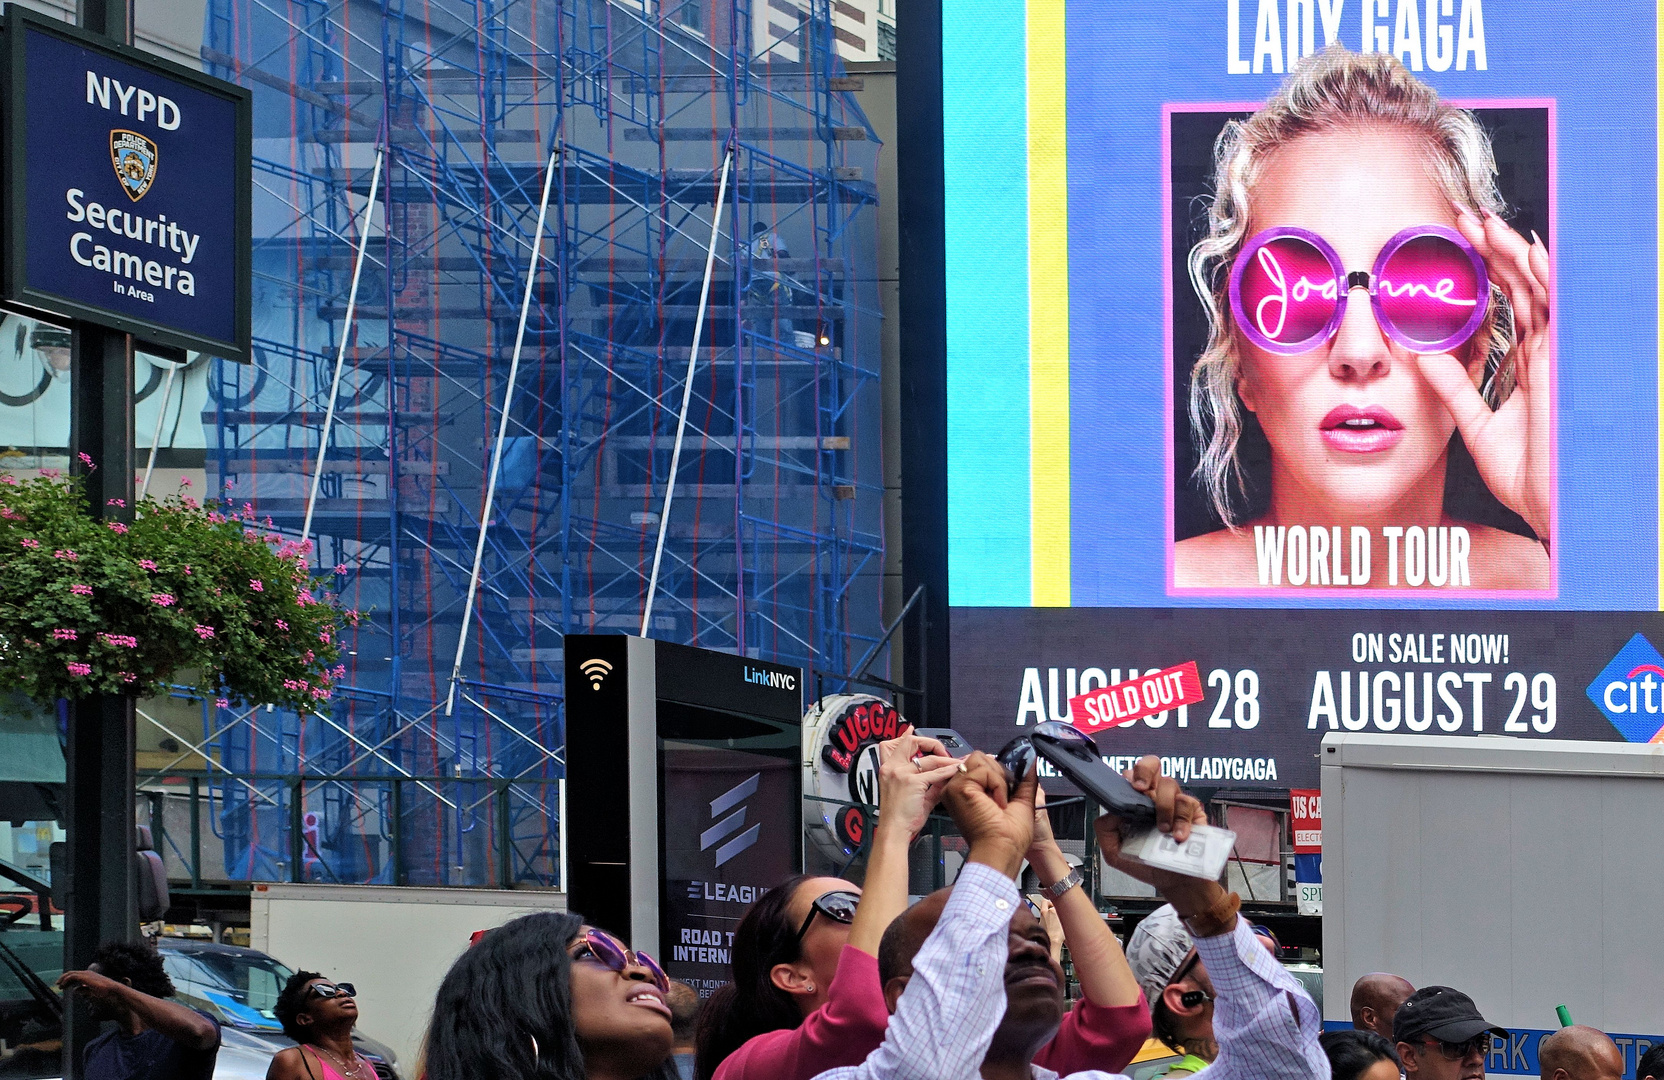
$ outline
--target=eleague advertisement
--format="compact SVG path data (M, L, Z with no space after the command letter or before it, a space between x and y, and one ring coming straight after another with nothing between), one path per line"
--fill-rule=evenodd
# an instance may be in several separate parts
M797 729L783 725L781 736L712 741L665 738L660 741L661 805L665 807L660 941L666 973L693 986L703 998L729 980L733 932L748 906L772 886L798 870L802 834L796 816L779 810L794 806L799 798ZM661 701L660 712L679 711L687 707ZM729 743L754 744L744 749L729 749Z
M948 577L954 727L986 750L1045 719L1075 722L1115 760L1155 752L1182 782L1215 788L1316 788L1318 743L1328 731L1664 742L1664 619L1660 618L1657 59L1649 47L1612 50L1605 43L1657 40L1655 6L1619 2L1571 9L1549 0L1174 0L1159 9L1112 0L944 0L943 25ZM1200 686L1164 675L1192 663Z

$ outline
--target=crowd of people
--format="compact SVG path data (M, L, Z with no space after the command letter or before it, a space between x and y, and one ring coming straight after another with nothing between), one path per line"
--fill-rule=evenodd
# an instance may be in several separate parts
M1121 855L1121 821L1104 815L1094 825L1108 865L1155 888L1167 903L1140 922L1122 950L1053 837L1035 774L1017 779L985 753L955 760L934 740L906 734L879 747L882 806L863 886L837 878L797 876L780 883L750 907L733 937L731 981L705 1002L645 954L572 913L538 913L477 935L440 984L417 1076L424 1080L773 1080L1114 1080L1153 1035L1179 1058L1162 1075L1230 1080L1333 1077L1338 1080L1474 1080L1484 1077L1494 1041L1510 1038L1463 992L1378 972L1358 979L1351 996L1352 1029L1323 1032L1319 1008L1277 958L1275 936L1241 917L1239 898L1218 883L1159 870ZM209 1080L221 1035L212 1017L177 1003L158 956L145 945L107 945L91 968L62 978L117 1027L87 1046L82 1075L91 1080ZM295 1046L273 1057L267 1080L373 1080L373 1067L352 1046L358 1011L354 985L302 970L288 980L273 1011ZM955 885L908 905L906 853L938 803L952 816L968 847ZM1569 1025L1540 1040L1542 1080L1623 1080L1627 1064L1615 1043L1595 1028ZM1157 827L1181 844L1206 817L1202 806L1146 756L1126 776L1155 806ZM1034 869L1050 912L1024 898L1016 885L1025 864ZM1638 1061L1636 1080L1664 1080L1664 1044ZM1069 1006L1057 934L1066 942L1082 996Z

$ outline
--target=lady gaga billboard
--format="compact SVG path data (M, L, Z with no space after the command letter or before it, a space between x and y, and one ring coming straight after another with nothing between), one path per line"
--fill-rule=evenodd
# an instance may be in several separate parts
M1629 738L1582 687L1635 632L1660 633L1631 614L1659 610L1658 65L1651 48L1603 49L1600 43L1656 41L1655 6L1617 2L1577 8L1536 0L1170 0L1159 8L1110 0L944 0L942 17L948 566L955 727L996 738L1120 670L1129 674L1194 661L1216 681L1203 709L1225 729L1169 724L1156 741L1186 753L1284 734L1315 754L1325 671L1339 725L1343 668L1353 681L1393 634L1462 641L1461 682L1469 633L1535 641L1552 625L1562 649L1485 657L1499 688L1521 677L1524 735ZM1432 675L1435 724L1443 667L1398 648L1399 716ZM1352 722L1375 697L1374 671L1345 693ZM1457 733L1479 732L1470 697ZM1251 765L1247 782L1290 784Z

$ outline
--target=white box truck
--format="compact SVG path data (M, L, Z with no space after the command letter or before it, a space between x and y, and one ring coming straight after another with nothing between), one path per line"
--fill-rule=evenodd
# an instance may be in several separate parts
M1558 1025L1555 1007L1565 1004L1576 1022L1600 1027L1618 1042L1631 1078L1639 1055L1664 1038L1664 801L1664 745L1359 733L1329 733L1321 746L1325 1025L1349 1027L1348 998L1356 978L1378 970L1402 975L1416 986L1449 985L1470 994L1486 1018L1511 1029L1486 1062L1489 1074L1538 1076L1536 1044Z
M520 915L539 911L567 909L565 893L553 891L258 883L251 897L251 947L272 955L295 970L310 970L357 985L363 1030L395 1049L401 1077L416 1080L419 1053L440 981L476 930L496 927Z

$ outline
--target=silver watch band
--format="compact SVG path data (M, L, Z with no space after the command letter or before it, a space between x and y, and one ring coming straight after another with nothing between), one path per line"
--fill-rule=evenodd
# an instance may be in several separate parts
M1041 890L1042 895L1054 902L1071 889L1082 884L1083 880L1077 868L1071 868L1068 874L1061 880Z

